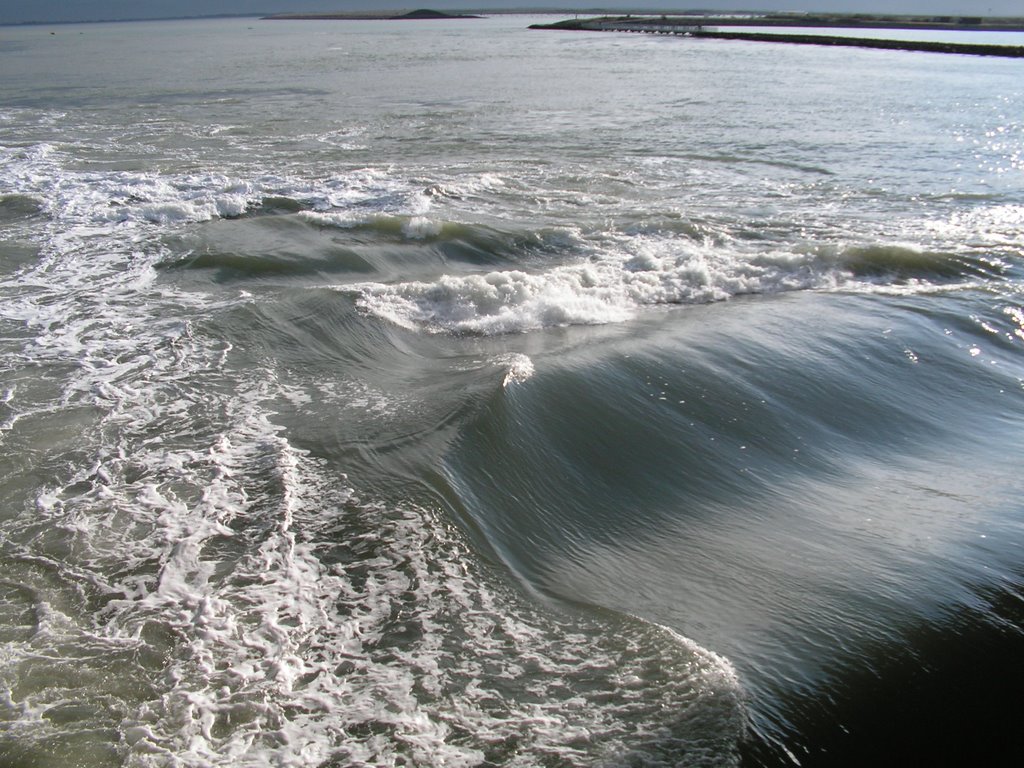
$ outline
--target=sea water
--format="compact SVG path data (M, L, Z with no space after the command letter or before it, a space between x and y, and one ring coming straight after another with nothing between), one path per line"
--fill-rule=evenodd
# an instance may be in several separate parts
M632 766L1009 764L1020 756L1024 487L1024 66L1018 60L625 35L528 31L527 16L416 22L272 22L253 19L0 28L0 762L5 766Z

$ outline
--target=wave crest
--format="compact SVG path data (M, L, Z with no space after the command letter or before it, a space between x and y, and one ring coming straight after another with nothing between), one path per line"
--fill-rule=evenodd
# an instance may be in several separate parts
M812 257L800 256L745 259L727 251L687 242L644 240L637 248L532 274L521 270L497 271L482 275L444 276L433 282L411 282L392 285L365 283L339 289L355 294L360 309L406 328L488 335L519 332L554 326L600 324L625 321L641 308L658 305L708 303L740 295L832 285L832 276L806 268Z

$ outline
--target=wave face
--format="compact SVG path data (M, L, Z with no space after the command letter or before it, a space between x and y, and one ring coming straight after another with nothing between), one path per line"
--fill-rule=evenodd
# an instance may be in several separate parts
M25 27L0 52L0 477L0 764L53 767L210 768L217 766L753 766L871 764L878 744L911 761L1003 764L1020 755L1015 741L1024 580L1019 446L1024 428L1024 209L1019 74L1002 62L871 51L791 50L614 35L560 37L527 31L521 17L416 24L256 24L241 20L89 26L44 35Z

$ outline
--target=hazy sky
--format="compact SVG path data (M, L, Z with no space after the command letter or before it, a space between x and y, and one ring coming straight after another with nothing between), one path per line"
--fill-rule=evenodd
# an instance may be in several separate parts
M33 21L68 21L152 18L226 13L259 14L278 12L412 8L424 7L445 9L530 7L591 8L595 7L685 9L695 7L720 10L756 9L761 10L819 10L978 15L1024 15L1024 0L579 0L421 0L56 0L0 0L0 24Z

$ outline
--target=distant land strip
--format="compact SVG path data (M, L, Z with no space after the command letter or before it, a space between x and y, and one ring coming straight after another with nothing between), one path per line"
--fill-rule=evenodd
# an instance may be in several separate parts
M702 38L828 46L837 46L1020 58L1024 58L1024 46L884 39L825 35L791 34L772 32L725 32L710 28L724 26L769 27L827 27L851 29L921 29L965 31L1024 31L1024 19L988 19L957 17L915 17L851 16L839 14L823 16L786 14L778 16L725 17L692 15L671 17L665 16L628 16L573 19L547 24L532 25L530 29L631 32L653 34L681 35Z
M262 20L423 20L446 19L475 19L481 17L470 14L457 14L426 9L411 11L400 11L368 13L353 12L349 13L338 12L310 13L282 13L265 16Z

